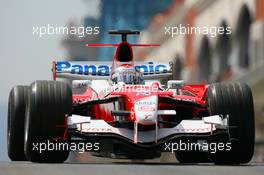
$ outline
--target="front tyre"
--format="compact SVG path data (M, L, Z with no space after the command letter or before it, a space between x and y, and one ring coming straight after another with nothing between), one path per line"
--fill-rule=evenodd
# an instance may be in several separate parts
M231 150L218 151L214 154L211 154L212 160L217 164L233 164L248 163L251 159L253 155L254 151L255 135L254 112L253 98L250 87L244 83L217 83L212 85L208 88L207 95L207 104L210 115L219 115L217 114L229 115L229 130L231 145Z
M197 151L177 151L176 153L176 157L179 162L182 163L210 163L211 161L209 157L209 154L207 152Z
M8 121L7 142L8 154L9 158L13 161L25 161L27 160L24 153L24 130L25 116L25 112L29 87L27 86L15 86L10 92L9 96L8 109Z
M62 163L67 159L69 152L66 145L68 140L67 135L67 124L66 115L71 114L72 110L72 93L71 89L68 84L63 82L49 81L36 81L31 84L28 105L26 113L25 134L25 154L28 160L33 162L54 163ZM64 145L64 149L57 149L54 144L59 144ZM56 142L56 140L60 140L60 142Z

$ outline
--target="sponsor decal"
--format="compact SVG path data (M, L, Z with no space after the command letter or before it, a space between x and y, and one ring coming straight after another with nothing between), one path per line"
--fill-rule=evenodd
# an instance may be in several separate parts
M82 131L85 132L115 132L110 128L83 128Z
M193 99L181 98L179 100L191 102L195 102L195 100Z
M138 111L150 112L155 111L155 108L152 106L139 106L138 109Z
M203 133L212 131L216 129L214 124L212 127L210 126L211 127L199 128L200 127L196 128L192 127L192 128L190 127L186 128L188 127L184 128L177 128L179 127L174 128L175 133L176 132L180 132L193 133Z
M86 62L88 63L82 62L82 63L66 61L57 61L56 64L56 73L63 73L67 72L67 73L84 75L97 76L109 76L111 72L112 67L107 64L100 63ZM167 73L169 70L169 65L167 64L155 64L152 62L146 62L148 63L144 63L137 65L135 65L135 69L137 69L141 71L144 75L152 74Z
M153 62L148 62L148 64L144 64L138 65L135 66L135 69L139 70L141 72L146 75L148 74L161 73L166 73L168 72L167 65L163 64L159 64L155 65L154 64Z
M154 105L157 103L153 101L139 101L135 103L137 104L135 105Z
M142 91L144 92L138 92L137 91L136 96L148 96L152 93L149 91L144 91L146 92Z
M75 88L89 88L90 83L91 84L89 80L74 80L72 84L72 87Z
M146 117L143 119L147 120L152 117L154 116L152 114L148 114L144 116ZM152 120L151 119L151 121L152 121Z
M78 97L73 97L73 103L80 103L85 102L89 100L89 97L80 97L76 96Z
M68 72L72 74L80 74L96 76L96 75L101 76L109 76L111 71L111 66L105 65L106 64L96 65L91 63L90 65L86 64L80 64L67 61L57 61L56 64L56 72L59 73Z

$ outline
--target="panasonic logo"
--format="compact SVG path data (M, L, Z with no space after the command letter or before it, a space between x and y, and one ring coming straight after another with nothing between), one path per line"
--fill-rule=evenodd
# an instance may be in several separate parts
M111 72L112 67L108 65L111 65L111 62L107 62L110 64L105 64L98 62L96 63L98 64L93 64L93 62L90 62L92 64L82 62L82 63L73 62L67 61L57 61L56 64L56 73L64 73L79 74L83 75L100 76L109 76ZM169 65L165 64L155 64L152 62L147 62L147 63L135 65L135 69L139 70L140 71L145 75L149 74L153 74L166 73L169 71Z

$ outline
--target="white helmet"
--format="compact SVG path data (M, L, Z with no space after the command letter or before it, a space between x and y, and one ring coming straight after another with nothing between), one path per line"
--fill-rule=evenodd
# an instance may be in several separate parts
M134 67L118 67L118 68L114 70L114 71L111 75L111 79L114 84L116 84L120 82L122 82L126 84L143 84L144 82L142 73L138 71L136 71Z

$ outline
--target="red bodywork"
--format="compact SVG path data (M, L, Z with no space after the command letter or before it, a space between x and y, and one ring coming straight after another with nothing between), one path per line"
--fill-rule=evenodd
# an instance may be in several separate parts
M187 95L178 95L174 96L172 91L168 91L160 90L148 93L148 96L156 95L160 98L161 97L167 97L182 101L190 101L198 104L204 107L206 103L205 99L205 95L207 90L207 85L184 85L181 90L183 94L189 94ZM137 88L142 88L142 86L130 85L126 85L125 88L129 88L133 87L135 91L133 92L128 92L124 90L123 92L113 92L109 94L108 98L115 97L123 97L124 108L123 110L127 111L131 111L131 115L129 116L129 120L134 121L135 119L133 108L135 103L139 100L146 97L144 94L140 95L137 94ZM106 108L101 104L94 104L90 109L90 116L94 119L102 119L108 122L113 122L114 119L111 113L110 109ZM205 111L205 108L196 107L196 106L193 107L175 104L165 103L158 103L158 109L166 109L185 108L189 108L192 112L193 116L198 116L201 112ZM73 95L73 102L75 103L85 101L92 99L93 95L93 91L91 89L87 89L86 93L82 95ZM146 86L146 89L154 89L158 86L155 82L150 86Z
M126 111L130 111L130 115L128 116L128 120L132 122L135 121L134 108L134 104L139 100L148 96L157 95L159 99L163 97L171 98L180 101L187 102L191 102L194 104L198 104L198 106L194 105L190 105L186 106L181 104L164 102L158 102L158 109L161 110L173 109L182 110L188 111L188 114L193 117L199 117L202 113L206 111L205 106L205 96L207 89L207 85L185 85L180 89L181 93L176 95L172 91L168 91L164 90L158 82L155 82L150 85L125 85L123 88L133 88L133 91L129 91L125 90L117 92L110 92L107 96L108 98L121 97L123 101L118 103L123 103L122 110ZM133 67L133 55L132 46L159 46L159 44L130 44L127 42L122 42L118 44L87 44L87 46L112 46L117 47L112 64L112 71L117 67L124 66ZM93 104L89 110L89 115L94 119L102 119L108 122L114 122L114 117L111 113L111 108L107 107L107 104ZM73 95L73 99L74 103L82 101L88 101L93 99L95 89L88 88L84 94L80 95ZM147 90L151 89L147 95L143 93L139 94L137 91L138 88L142 88L144 86ZM168 116L160 116L166 120ZM155 92L152 88L156 88ZM150 109L143 109L146 110L152 110ZM124 53L125 55L125 61L124 58Z

